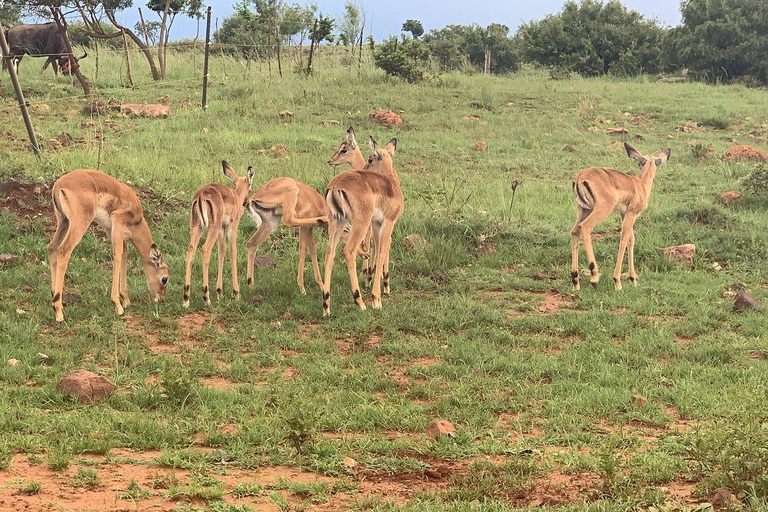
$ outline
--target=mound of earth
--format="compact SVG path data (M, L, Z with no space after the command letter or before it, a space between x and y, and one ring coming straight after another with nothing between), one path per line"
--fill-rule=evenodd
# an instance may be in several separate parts
M390 128L393 126L399 126L404 124L404 122L399 114L390 110L378 110L373 112L369 116L369 120L374 123Z
M724 153L721 159L724 161L736 161L745 160L768 161L768 153L762 150L746 145L738 145L730 148Z

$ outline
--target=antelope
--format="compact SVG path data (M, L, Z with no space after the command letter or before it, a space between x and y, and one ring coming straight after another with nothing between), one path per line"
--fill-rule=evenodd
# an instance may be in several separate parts
M335 167L344 164L348 164L352 170L362 169L366 166L367 162L361 151L359 146L356 141L353 128L351 126L347 131L346 139L341 144L337 150L327 162L330 166ZM371 258L363 258L362 267L362 273L366 278L366 287L370 287L373 277L373 270L375 263L376 256L374 252ZM367 253L373 237L372 230L370 226L361 246L361 253ZM349 227L345 232L349 233Z
M370 145L373 152L363 170L344 171L331 180L325 195L325 199L329 220L329 241L326 254L323 293L323 316L330 316L330 289L332 272L337 247L346 228L350 227L349 238L342 252L348 268L354 300L361 310L367 309L360 293L356 264L356 251L366 235L368 228L372 227L376 254L374 276L371 294L373 309L381 309L381 278L384 282L383 295L389 295L389 256L393 227L403 211L404 199L398 176L392 164L392 159L398 139L393 139L382 149L371 136Z
M600 278L600 274L593 251L591 234L594 227L603 221L614 211L620 212L622 219L620 244L613 279L616 291L623 289L620 280L625 250L628 248L629 279L636 287L637 279L634 264L634 248L635 236L633 226L638 216L646 209L658 166L668 161L671 152L669 148L662 150L659 156L644 156L626 142L625 148L629 157L637 161L642 170L639 178L614 169L591 167L578 172L573 179L573 188L577 211L577 220L571 232L572 265L571 278L574 291L580 290L578 261L580 237L583 241L589 264L591 284L596 288Z
M111 291L111 300L118 315L122 315L130 303L127 286L128 240L132 243L140 255L148 286L155 302L164 302L169 275L169 270L152 238L140 201L132 189L114 178L96 170L79 169L66 174L56 181L51 192L57 226L52 241L47 247L51 273L53 307L57 323L63 321L63 292L65 275L72 252L81 240L89 226L94 222L109 232L113 250L113 281Z
M236 244L239 221L243 213L243 204L250 190L254 173L253 168L249 165L247 177L239 177L226 161L222 161L223 172L234 184L234 189L220 184L207 184L199 188L193 196L191 208L190 229L190 243L187 250L185 282L183 300L183 307L189 307L191 268L199 242L204 232L209 232L202 247L203 297L206 304L211 305L209 290L209 264L213 245L218 240L218 259L217 298L223 294L223 268L225 255L224 248L225 238L229 240L232 275L232 293L234 298L239 298L239 284L237 276L237 251Z

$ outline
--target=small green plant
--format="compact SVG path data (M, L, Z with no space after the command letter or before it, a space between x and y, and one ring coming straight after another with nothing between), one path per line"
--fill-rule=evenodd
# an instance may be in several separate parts
M320 419L324 413L303 399L293 396L289 396L281 405L285 412L281 415L284 423L284 438L296 451L298 455L302 455L311 450L314 444L317 429Z
M53 471L61 471L65 470L69 467L72 456L72 451L66 444L57 444L53 446L49 452L48 461L48 467Z
M73 487L83 487L94 488L99 486L101 482L100 481L97 470L90 468L78 468L73 481Z
M764 164L757 164L749 174L742 181L742 185L745 190L753 194L763 194L768 192L768 167Z
M257 496L262 493L262 486L254 482L252 483L239 483L231 492L232 495L238 498Z
M719 113L718 115L705 118L699 121L699 126L705 126L710 127L717 130L723 130L727 129L730 125L730 121L725 113Z
M164 369L163 375L162 384L166 397L178 404L185 404L193 395L197 382L195 378L188 369L180 369L175 366Z
M118 494L118 498L131 501L135 503L150 496L150 491L141 487L135 479L131 479L128 488L123 492Z
M26 482L21 485L19 489L19 493L25 495L35 495L40 493L42 488L41 482L33 481L31 482Z
M450 488L443 494L446 499L456 501L466 501L483 500L515 495L520 492L530 488L534 485L533 479L537 472L535 461L532 457L523 457L498 465L488 460L478 460L469 465L465 474L452 477Z
M704 160L710 155L709 146L703 143L697 141L696 144L692 145L691 150L694 157L699 161Z
M269 498L282 512L286 512L291 509L291 505L289 501L283 496L279 492L275 491L270 494Z

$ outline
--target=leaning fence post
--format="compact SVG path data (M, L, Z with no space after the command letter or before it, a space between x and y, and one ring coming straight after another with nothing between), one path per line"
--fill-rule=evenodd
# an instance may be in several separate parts
M206 30L205 53L204 59L203 82L202 105L203 110L207 109L207 98L209 62L210 42L211 21L212 15L212 9L209 5L207 9Z
M40 155L40 150L28 111L21 87L19 82L17 73L10 56L10 50L5 35L5 28L0 23L0 45L3 59L5 59L23 118L33 150L36 155Z

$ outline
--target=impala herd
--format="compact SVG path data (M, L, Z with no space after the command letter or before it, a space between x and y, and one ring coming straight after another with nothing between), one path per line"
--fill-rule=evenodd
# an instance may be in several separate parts
M223 267L228 241L232 272L232 295L239 298L236 243L240 219L246 211L259 228L247 243L247 285L254 287L254 263L259 246L281 225L299 230L299 255L297 281L300 292L305 295L304 278L306 252L310 250L314 279L322 291L323 317L330 314L331 278L338 245L344 242L342 253L347 266L354 300L361 310L366 310L358 282L357 257L361 257L367 285L371 285L372 307L378 309L390 291L389 270L393 228L404 209L404 195L392 161L398 140L394 138L381 148L371 136L369 143L372 153L366 161L355 138L353 129L349 127L345 139L327 163L332 166L348 165L352 167L331 179L323 196L308 185L287 177L276 178L266 183L250 196L254 172L249 166L245 177L240 177L226 161L222 162L224 174L233 182L234 189L217 183L201 186L193 195L190 212L190 242L187 250L183 305L189 307L192 264L203 234L208 232L202 246L203 300L211 304L208 271L213 246L218 241L217 298L223 294ZM152 238L139 199L130 187L99 171L81 169L65 174L54 183L52 194L57 229L48 248L53 306L56 321L63 321L63 293L64 279L72 251L94 221L109 233L113 250L113 278L111 299L118 315L130 304L127 287L128 240L132 243L141 257L149 289L155 302L164 302L170 272ZM647 205L657 168L669 158L670 150L666 149L655 155L643 155L626 143L627 154L641 166L640 178L613 169L592 167L578 172L573 179L573 191L577 209L577 221L571 232L572 265L571 274L573 290L580 290L578 256L582 239L588 259L591 285L597 286L600 277L592 246L591 231L615 210L622 215L620 246L613 278L616 290L621 290L621 272L624 253L628 250L629 280L637 286L637 276L634 266L634 222ZM322 279L313 229L327 226L329 236Z

